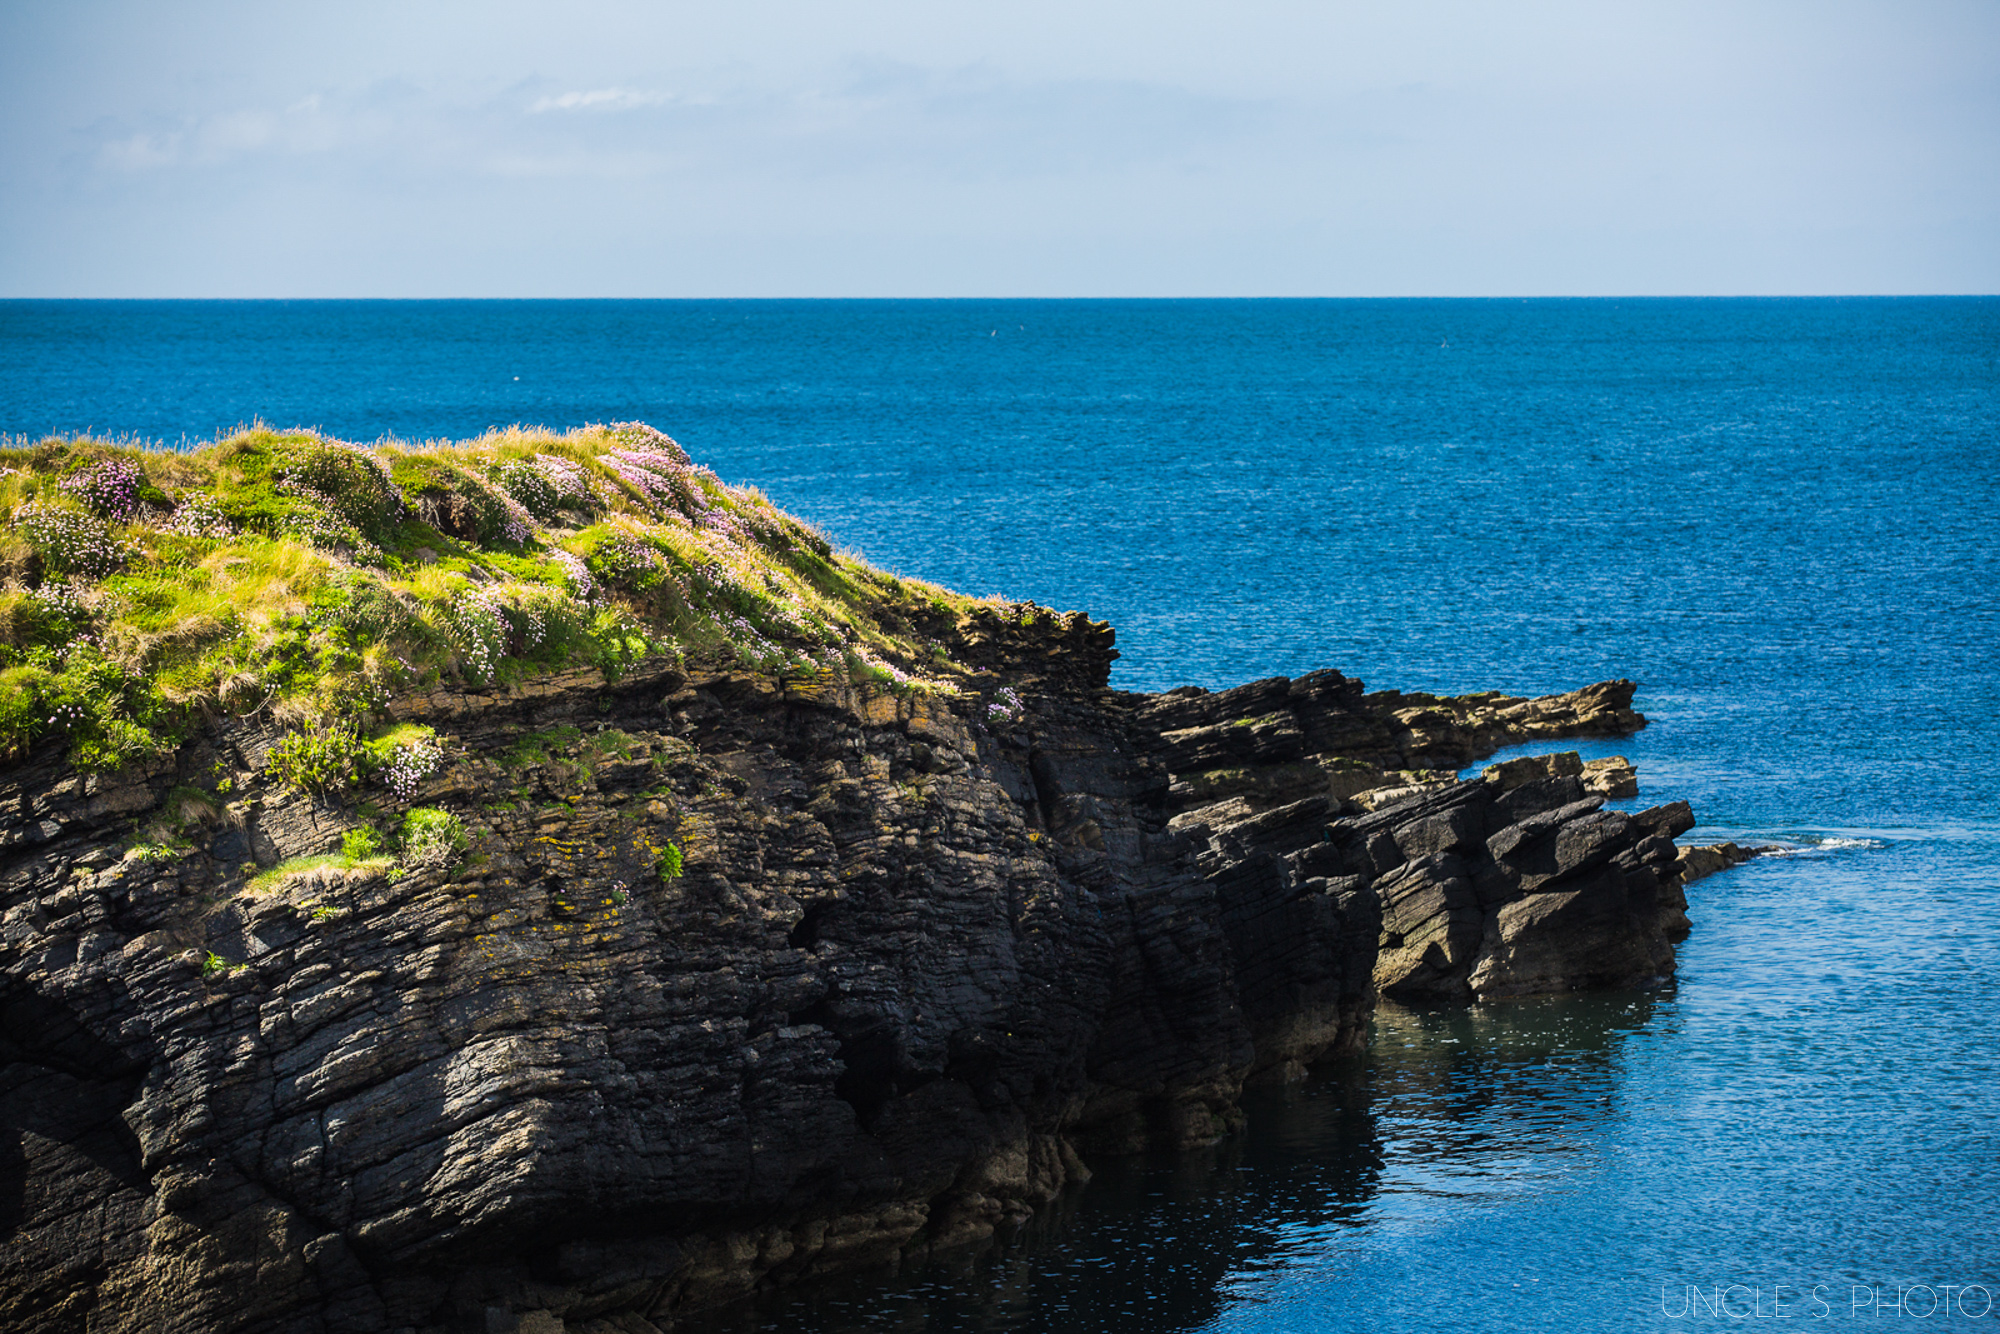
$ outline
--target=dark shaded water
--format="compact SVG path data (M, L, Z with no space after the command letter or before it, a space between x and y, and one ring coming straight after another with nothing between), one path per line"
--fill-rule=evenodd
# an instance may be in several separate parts
M1370 302L0 303L0 431L96 429L178 441L258 417L355 438L461 436L495 425L643 418L886 566L951 585L1086 609L1119 625L1122 686L1217 685L1331 664L1380 686L1537 692L1627 674L1654 726L1612 747L1638 764L1647 801L1687 796L1706 823L1691 838L1785 839L1799 850L1698 884L1677 990L1418 1015L1384 1011L1369 1057L1257 1102L1241 1142L1178 1162L1108 1164L1061 1216L976 1263L828 1287L740 1317L795 1329L1637 1329L1777 1318L1971 1323L1981 1284L2000 1311L2000 1065L1989 1016L2000 949L2000 792L1991 749L1999 706L2000 299Z

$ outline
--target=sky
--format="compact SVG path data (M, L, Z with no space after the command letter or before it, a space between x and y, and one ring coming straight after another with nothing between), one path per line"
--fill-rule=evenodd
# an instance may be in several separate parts
M2000 293L2000 0L1636 0L1349 3L1339 0L808 3L798 0L282 4L0 0L0 297L612 297L1313 296Z

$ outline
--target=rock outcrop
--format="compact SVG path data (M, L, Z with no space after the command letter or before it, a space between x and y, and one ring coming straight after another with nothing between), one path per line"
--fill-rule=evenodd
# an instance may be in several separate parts
M1685 886L1758 857L1782 851L1778 845L1756 845L1744 847L1732 841L1718 844L1679 848L1676 865L1681 884Z
M1687 921L1673 838L1694 823L1684 803L1622 814L1580 765L1514 762L1466 783L1455 772L1504 745L1635 730L1629 681L1538 699L1375 694L1335 672L1150 696L1109 691L1110 629L1074 616L961 625L960 659L986 667L995 690L949 698L652 661L612 684L581 672L511 689L402 698L394 712L437 728L451 762L414 794L304 796L265 781L271 733L232 723L151 769L86 777L45 753L0 778L0 1312L19 1331L643 1330L755 1285L962 1244L1029 1216L1101 1153L1210 1142L1238 1125L1241 1089L1362 1044L1375 996L1452 1000L1648 982L1668 975ZM456 812L470 836L460 865L256 875L415 803ZM169 855L131 841L146 824L177 823L184 839ZM185 792L221 779L234 802L212 812Z

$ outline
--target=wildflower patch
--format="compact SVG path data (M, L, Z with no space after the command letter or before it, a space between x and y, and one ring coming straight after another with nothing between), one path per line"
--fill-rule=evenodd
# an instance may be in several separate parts
M257 426L185 455L62 438L0 452L0 753L62 737L76 763L106 768L169 752L207 718L226 714L283 727L282 778L297 785L348 784L388 770L398 791L421 782L427 749L375 760L367 748L389 698L446 683L479 688L588 664L613 677L656 655L711 655L822 690L840 676L896 691L956 689L972 675L914 626L973 614L977 604L929 585L893 579L833 550L823 537L752 490L728 486L663 433L638 422L563 433L509 431L458 445L373 447Z

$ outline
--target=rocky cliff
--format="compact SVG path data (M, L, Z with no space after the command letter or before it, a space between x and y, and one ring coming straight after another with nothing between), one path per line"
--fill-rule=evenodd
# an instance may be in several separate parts
M20 1331L645 1330L755 1285L962 1244L1029 1216L1100 1154L1211 1141L1237 1126L1240 1090L1360 1043L1377 994L1423 1002L1646 983L1669 974L1686 921L1673 837L1693 824L1684 804L1628 814L1602 809L1629 769L1517 760L1464 783L1454 773L1501 746L1640 728L1628 681L1535 700L1370 693L1337 672L1148 696L1107 690L1113 637L1101 623L1019 610L962 616L939 634L976 675L958 692L913 692L654 657L616 678L574 669L503 688L436 687L389 701L397 720L434 727L445 760L408 791L313 795L270 778L281 731L254 717L209 725L171 754L108 775L79 773L54 744L28 752L0 781L0 1313ZM466 843L447 859L297 862L411 806L454 813ZM189 795L223 774L227 801Z
M1630 766L1557 753L1455 775L1496 748L1642 727L1626 681L1536 700L1371 693L1336 672L1147 696L1109 690L1112 630L1078 615L965 596L873 569L751 490L726 485L653 427L623 423L413 448L254 428L184 455L77 438L0 450L0 1323L31 1332L639 1331L755 1287L971 1243L1037 1213L1096 1156L1210 1143L1241 1124L1241 1091L1362 1043L1378 995L1425 1003L1646 983L1671 973L1688 880L1730 858L1675 858L1685 805L1624 814L1604 801L1637 793Z

